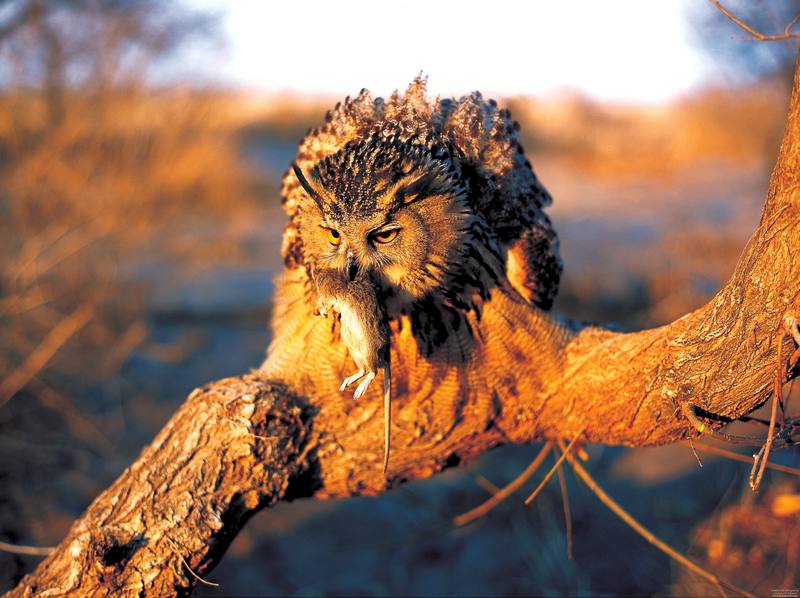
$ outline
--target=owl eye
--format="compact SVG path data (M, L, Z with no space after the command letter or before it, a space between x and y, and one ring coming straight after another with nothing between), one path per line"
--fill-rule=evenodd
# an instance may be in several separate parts
M389 243L395 239L398 235L400 229L391 229L378 232L373 235L373 239L377 242L383 244Z
M338 230L332 229L325 229L328 242L332 245L337 246L340 244L341 239L341 235Z

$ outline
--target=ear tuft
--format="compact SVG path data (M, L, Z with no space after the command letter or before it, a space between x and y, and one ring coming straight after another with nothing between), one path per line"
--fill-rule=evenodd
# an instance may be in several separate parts
M301 167L296 162L292 162L292 169L301 186L314 201L320 210L322 210L323 200L319 192L312 186Z

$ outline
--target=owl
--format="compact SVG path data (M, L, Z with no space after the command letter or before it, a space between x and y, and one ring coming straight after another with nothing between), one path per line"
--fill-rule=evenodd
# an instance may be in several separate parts
M557 236L544 209L552 200L535 175L519 141L519 127L508 112L476 92L459 99L426 99L426 81L418 76L404 93L374 100L366 89L327 113L324 126L309 131L300 144L295 161L282 180L283 206L290 218L284 230L282 252L286 270L276 289L277 302L284 303L273 319L275 334L264 368L268 371L286 371L280 351L303 334L307 346L304 355L318 360L319 379L308 380L317 387L326 370L346 372L340 360L348 353L359 371L345 379L342 388L367 374L355 393L364 394L377 369L389 364L404 326L410 329L418 356L445 368L464 367L469 358L460 339L481 335L473 329L480 319L482 306L496 291L508 292L545 310L552 306L562 269ZM341 316L325 331L304 320L329 309ZM399 374L404 377L409 365L404 361Z

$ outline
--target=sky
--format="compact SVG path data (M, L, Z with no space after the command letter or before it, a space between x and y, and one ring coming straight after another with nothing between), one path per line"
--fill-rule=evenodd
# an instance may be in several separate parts
M491 0L450 2L441 0L381 1L333 0L328 1L190 0L189 5L223 12L222 26L227 48L213 56L215 79L254 91L310 93L332 95L355 94L364 86L379 96L403 87L420 71L427 75L431 94L460 94L476 89L495 95L584 93L600 100L659 103L685 93L713 76L713 68L694 44L687 16L688 2L707 4L702 0Z

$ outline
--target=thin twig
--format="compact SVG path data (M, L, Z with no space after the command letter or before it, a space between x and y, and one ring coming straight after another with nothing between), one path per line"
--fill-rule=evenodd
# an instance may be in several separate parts
M493 495L499 492L501 489L485 477L479 474L474 476L474 479L477 485L478 485L485 490L490 494Z
M697 462L700 468L702 468L703 464L696 450L693 442L691 438L687 441Z
M800 347L798 347L793 353L791 356L789 363L790 363L790 369L794 369L800 361Z
M744 596L754 598L752 594L728 582L721 579L692 561L671 547L656 536L635 519L620 505L600 487L594 479L572 455L566 454L566 458L575 472L594 493L598 499L642 537L680 564L716 586L721 591L723 585ZM558 440L559 447L565 452L563 441Z
M680 406L682 414L686 417L690 424L700 433L728 443L752 446L762 446L767 439L764 438L734 435L723 432L709 427L698 417L695 411L696 407L688 402L682 402Z
M457 526L461 526L471 522L487 513L493 508L521 487L536 471L547 456L552 447L552 442L547 442L523 472L522 472L510 483L498 491L485 502L470 510L454 518L453 522Z
M585 427L578 432L567 447L565 452L562 448L562 453L556 462L537 487L524 501L524 505L530 505L556 472L560 468L567 456L567 454L573 447L585 430Z
M783 383L783 374L782 347L784 338L786 334L782 327L777 337L777 363L770 421L767 440L763 447L756 455L753 467L750 477L750 486L753 492L756 492L761 482L773 443L777 416L777 405L782 405L783 401L782 387ZM754 480L753 473L758 465L758 472Z
M800 19L800 13L797 13L787 25L784 30L784 35L788 37L791 35L791 30L794 26Z
M571 512L566 482L562 466L557 471L562 500L565 522L565 530L567 549L567 554L568 560L573 560L573 544L572 521Z
M88 323L94 312L91 306L84 304L79 307L71 314L61 320L32 352L28 355L27 359L0 383L0 408L19 391L36 375L41 371L66 342L84 326Z
M56 547L41 547L26 545L13 544L0 541L0 551L14 554L34 556L48 556Z
M796 319L792 314L787 314L784 319L787 330L797 346L789 358L787 369L787 375L794 371L800 360L800 328ZM789 408L789 400L794 389L794 378L790 383L791 385L783 404L785 410L788 412ZM796 17L800 17L799 13Z
M134 350L142 344L148 338L148 331L146 326L142 323L137 321L130 325L119 338L114 346L109 349L105 358L104 363L108 371L114 372L118 371Z
M22 263L13 274L15 280L27 283L37 280L41 280L46 273L69 258L75 255L108 233L102 229L89 227L88 230L82 230L77 226L66 234L60 237L50 245L43 248L37 255ZM48 251L52 248L58 246L58 251ZM91 225L92 221L86 224Z
M206 580L201 577L196 573L192 569L188 564L173 541L165 535L164 537L172 547L174 552L182 563L193 577L200 582L205 585L212 587L219 587L220 584Z
M111 440L95 422L91 417L87 417L76 407L74 403L50 387L37 377L30 379L29 384L34 395L43 405L57 413L77 436L91 443L94 447L105 455L113 455L116 447Z
M694 445L694 448L700 451L719 456L744 463L751 464L752 459L733 451L710 445L698 443ZM800 476L800 469L790 467L773 463L767 463L766 467L773 470L793 475Z
M744 415L739 417L737 421L761 425L765 427L769 427L769 421L757 417L746 415Z
M798 322L796 317L790 313L787 313L784 317L785 328L792 337L799 350L800 350L800 326L798 326ZM799 13L796 18L800 17Z
M717 0L709 0L709 2L722 12L727 18L751 35L759 41L783 41L791 39L796 39L800 38L800 34L791 32L791 28L795 25L800 18L800 12L795 16L786 27L783 34L771 35L766 35L756 30L740 19L727 9Z

